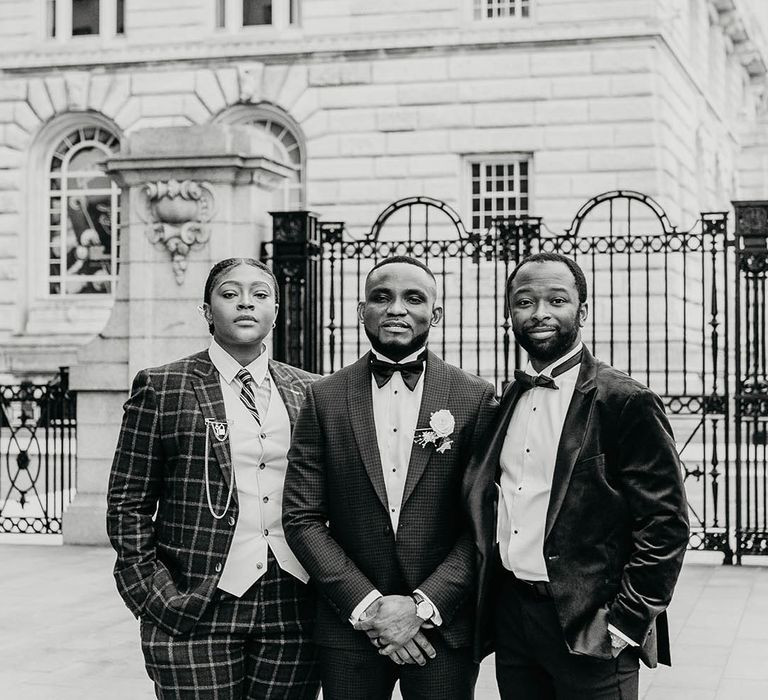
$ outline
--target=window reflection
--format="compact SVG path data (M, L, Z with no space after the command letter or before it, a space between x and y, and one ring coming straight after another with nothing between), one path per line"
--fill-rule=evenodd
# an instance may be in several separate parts
M100 0L72 0L72 36L99 35L99 8Z
M53 295L97 294L112 294L117 273L119 208L119 188L101 171L100 164L120 146L114 135L100 127L86 127L72 132L64 138L51 158L49 212L49 293Z
M243 0L243 26L268 25L272 24L272 0Z

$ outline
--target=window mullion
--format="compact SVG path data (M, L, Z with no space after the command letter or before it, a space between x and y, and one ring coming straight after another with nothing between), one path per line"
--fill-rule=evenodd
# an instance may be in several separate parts
M68 41L72 36L72 0L57 0L56 7L56 41Z
M102 37L109 38L113 38L116 34L116 4L115 0L100 0L99 5L99 32Z

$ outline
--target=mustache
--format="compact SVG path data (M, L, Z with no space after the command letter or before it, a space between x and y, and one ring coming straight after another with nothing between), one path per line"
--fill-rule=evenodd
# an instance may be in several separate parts
M238 316L233 320L236 322L242 320L258 321L257 320L254 316L243 314Z

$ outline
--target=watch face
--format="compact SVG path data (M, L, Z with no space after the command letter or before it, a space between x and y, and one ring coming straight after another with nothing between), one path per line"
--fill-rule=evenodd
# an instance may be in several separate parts
M425 621L432 617L433 612L432 607L427 601L420 601L417 606L416 615L421 619Z

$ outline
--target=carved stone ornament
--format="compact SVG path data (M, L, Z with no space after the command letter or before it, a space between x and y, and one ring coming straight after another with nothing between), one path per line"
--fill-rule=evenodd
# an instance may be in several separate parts
M146 234L151 243L164 248L170 253L173 270L177 284L183 283L188 263L187 259L190 251L202 248L209 240L210 232L207 224L214 214L214 194L211 184L204 182L171 180L146 183L141 190L145 200L141 219L147 222Z

